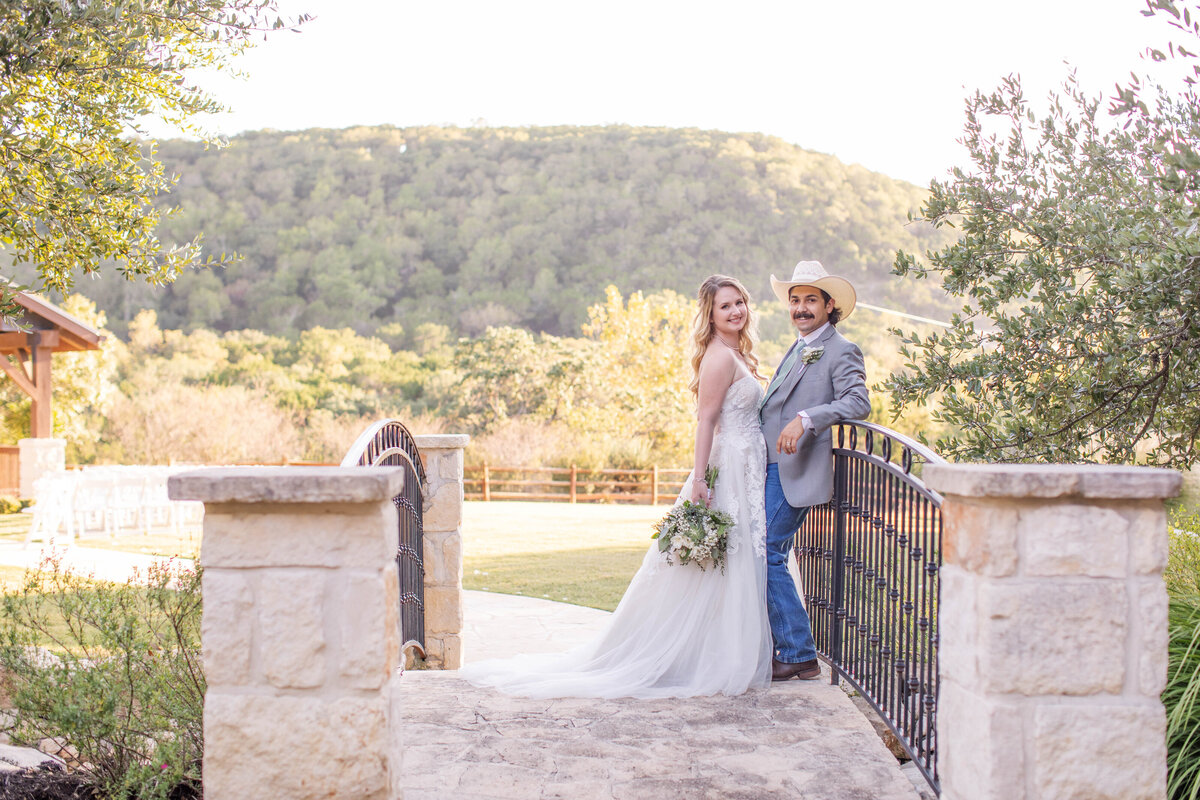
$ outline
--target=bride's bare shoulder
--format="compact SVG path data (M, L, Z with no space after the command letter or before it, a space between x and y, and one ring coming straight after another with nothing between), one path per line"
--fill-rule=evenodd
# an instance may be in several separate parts
M722 397L735 380L738 368L736 355L727 347L719 345L710 346L702 358L699 370L699 390L702 397L707 396L715 403L718 398Z
M738 357L731 348L719 344L708 347L702 359L700 366L701 372L710 372L718 375L723 374L733 375L737 368L739 361Z

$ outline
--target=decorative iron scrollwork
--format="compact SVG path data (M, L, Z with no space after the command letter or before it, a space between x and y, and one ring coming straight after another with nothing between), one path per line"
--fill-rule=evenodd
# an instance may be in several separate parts
M834 495L828 504L813 508L797 534L797 556L818 651L831 666L835 681L844 680L856 688L888 724L931 786L938 789L936 723L938 629L937 624L938 574L941 562L941 497L927 488L920 477L919 465L943 460L919 443L880 426L861 422L838 423L834 435Z
M360 436L342 462L342 466L395 466L404 469L404 484L401 493L391 499L398 512L398 536L396 554L399 583L399 597L401 624L406 647L415 644L423 653L425 648L423 530L423 511L427 485L423 461L412 436L405 426L396 420L383 420L372 425Z

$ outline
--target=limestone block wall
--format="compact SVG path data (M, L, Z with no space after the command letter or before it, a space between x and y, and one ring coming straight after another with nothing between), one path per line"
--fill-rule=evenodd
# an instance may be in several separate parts
M470 438L461 434L415 435L414 440L423 460L427 483L423 515L423 553L425 569L424 593L426 662L428 666L443 669L459 669L463 664L462 551L461 529L463 498L463 450Z
M925 482L944 496L944 532L939 625L938 749L942 796L945 800L1046 800L1075 797L1093 800L1161 800L1166 797L1165 711L1158 697L1166 683L1167 597L1162 575L1168 549L1163 499L1178 493L1181 477L1173 471L1130 467L1033 465L940 465L926 466Z
M404 473L400 468L218 468L178 474L168 479L171 499L203 501L206 505L201 560L204 570L203 656L208 685L204 714L205 743L204 766L205 797L214 800L275 797L383 799L389 797L389 678L397 671L400 652L397 570L394 565L397 511L391 500L403 487Z

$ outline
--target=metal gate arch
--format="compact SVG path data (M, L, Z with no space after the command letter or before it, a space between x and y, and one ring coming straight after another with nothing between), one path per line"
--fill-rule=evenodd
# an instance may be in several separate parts
M941 564L942 496L925 486L920 474L925 463L946 463L934 451L907 437L869 422L845 421L834 426L834 495L829 503L813 508L797 533L796 554L818 653L830 665L834 684L841 678L854 687L883 719L934 790L939 791L936 738L939 572Z
M423 525L424 498L427 486L426 477L421 457L413 436L399 420L383 419L369 426L356 440L341 463L341 467L370 466L400 466L406 471L402 493L392 498L398 514L397 566L398 570L401 629L405 652L412 648L424 659L425 652Z

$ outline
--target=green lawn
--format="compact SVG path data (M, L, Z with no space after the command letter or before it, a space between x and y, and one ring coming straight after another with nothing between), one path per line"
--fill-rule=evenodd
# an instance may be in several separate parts
M519 502L465 502L463 524L464 588L528 596L610 610L615 608L649 546L652 527L667 511L667 506L644 506Z
M13 514L0 514L0 539L8 540L11 539L23 539L29 529L32 522L32 517L28 514L17 513Z
M179 535L166 531L156 530L147 535L126 531L115 538L96 532L90 532L77 540L79 546L141 554L194 558L199 554L200 532L198 528L186 529ZM19 514L0 515L0 541L23 541L32 522L31 514Z
M24 567L10 566L6 566L0 565L0 594L20 588L24 584L26 571Z
M103 535L90 534L78 540L78 544L84 547L112 550L131 553L161 556L178 556L188 558L198 558L201 536L199 529L190 531L185 531L180 535L157 531L147 534L125 532L114 538Z
M650 543L651 526L666 513L667 506L646 506L520 502L468 502L464 504L464 588L523 595L610 610L615 607ZM79 540L80 545L143 554L196 556L200 548L199 532L186 532L181 536L157 532L148 536L126 532L114 539L101 535L89 535ZM0 515L0 540L23 540L31 520L26 514ZM0 571L0 581L9 579Z

